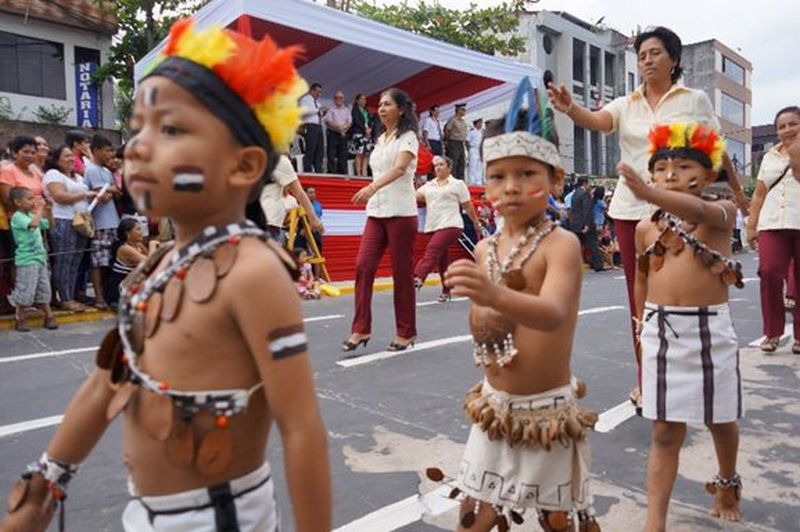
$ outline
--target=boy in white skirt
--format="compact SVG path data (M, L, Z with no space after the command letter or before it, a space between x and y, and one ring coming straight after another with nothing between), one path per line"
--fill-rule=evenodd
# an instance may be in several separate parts
M645 531L665 531L668 505L677 472L680 449L685 437L687 423L704 423L712 433L718 460L718 474L705 487L715 498L710 514L727 521L738 521L741 484L736 468L739 435L737 421L742 415L742 395L738 359L738 345L727 302L729 285L742 286L741 266L731 259L731 235L736 222L736 205L729 200L710 201L701 197L702 190L715 180L724 150L724 142L711 127L695 123L675 123L654 126L649 135L650 169L655 186L651 186L624 163L619 164L620 174L636 196L660 208L651 218L639 222L636 232L637 265L636 298L642 354L642 390L643 416L654 421L648 468L648 513Z

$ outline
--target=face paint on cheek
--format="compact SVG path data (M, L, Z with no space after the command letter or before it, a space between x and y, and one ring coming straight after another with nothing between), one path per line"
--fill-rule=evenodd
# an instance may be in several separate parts
M697 178L693 178L689 180L688 186L690 189L694 189L698 187L699 186L699 182Z
M173 168L173 176L172 181L173 189L177 192L189 192L196 193L201 192L204 188L205 177L201 168L184 166Z
M157 87L150 86L146 89L143 96L143 102L145 106L154 106L157 102L157 97L158 91Z

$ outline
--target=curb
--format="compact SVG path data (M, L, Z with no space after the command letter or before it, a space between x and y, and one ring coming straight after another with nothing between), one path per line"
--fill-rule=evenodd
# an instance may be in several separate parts
M116 314L108 311L101 311L96 309L83 312L55 311L56 322L60 325L85 322L92 322L104 320L110 320L116 318ZM14 319L13 315L0 316L0 330L14 330ZM373 286L373 291L385 291L392 290L394 286L393 281L375 282ZM355 288L354 284L349 284L342 286L338 286L334 283L331 284L339 289L342 295L349 295L354 293ZM34 329L43 327L44 318L32 318L25 321L28 325ZM438 278L425 281L425 286L438 286L441 284ZM335 296L323 296L326 297L337 297Z

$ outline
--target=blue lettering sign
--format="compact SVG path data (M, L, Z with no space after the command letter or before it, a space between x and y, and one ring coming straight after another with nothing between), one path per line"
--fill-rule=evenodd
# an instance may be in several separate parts
M92 62L75 64L76 74L76 103L77 125L82 128L95 128L99 127L99 111L98 88L91 83L92 76L98 65Z

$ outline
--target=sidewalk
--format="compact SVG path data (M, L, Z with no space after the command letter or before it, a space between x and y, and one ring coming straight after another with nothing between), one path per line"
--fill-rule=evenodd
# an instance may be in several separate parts
M116 313L108 311L102 311L95 309L91 309L85 312L75 312L59 310L55 311L56 321L61 325L73 323L96 321L115 318ZM385 291L393 289L393 282L391 277L376 278L372 291ZM341 281L329 283L339 289L342 296L354 293L355 288L354 281ZM2 315L0 318L0 330L13 330L14 326L14 320L13 315ZM25 321L30 327L34 329L42 327L43 318L31 318ZM426 282L426 286L440 286L440 281L437 274L436 276L430 276Z

